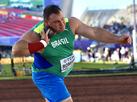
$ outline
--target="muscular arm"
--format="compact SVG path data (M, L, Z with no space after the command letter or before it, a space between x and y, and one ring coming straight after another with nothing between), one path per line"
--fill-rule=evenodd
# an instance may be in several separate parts
M127 39L120 36L117 36L113 34L112 33L105 30L101 28L95 27L91 27L83 23L79 20L75 18L71 18L72 22L73 22L72 27L73 25L73 30L75 28L74 32L77 34L81 35L90 39L92 39L107 43L116 43L123 44L121 43L126 43L128 42L123 42Z
M105 30L101 28L93 27L89 27L85 25L84 26L81 26L78 31L77 33L86 37L92 39L107 43L118 43L118 36L115 35L109 32L108 32ZM80 28L82 27L82 29Z
M25 56L30 54L30 53L28 49L28 43L36 41L39 41L41 39L37 36L39 35L34 34L36 33L34 32L30 30L31 31L26 32L14 45L12 48L12 54L15 56Z

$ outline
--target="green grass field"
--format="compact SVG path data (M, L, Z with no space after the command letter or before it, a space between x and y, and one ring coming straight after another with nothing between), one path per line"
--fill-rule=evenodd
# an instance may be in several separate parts
M75 63L74 66L74 70L92 70L101 69L105 69L120 68L124 68L128 67L128 64L110 64L96 63L85 63L79 62L81 63ZM1 65L3 66L2 70L2 74L1 72L0 77L12 77L13 75L11 68L11 65L9 64L4 64L6 65ZM32 63L24 63L26 64L21 63L19 64L15 64L14 66L18 71L22 71L24 67L26 68L30 68Z
M11 69L11 65L9 64L7 64L3 65L3 69L1 74L0 75L0 80L15 80L26 79L30 78L29 79L31 78L31 73L29 76L27 75L28 76L24 75L24 74L22 70L23 70L23 67L30 68L32 63L25 63L25 67L23 63L19 63L21 64L15 64L15 68L19 71L20 71L20 75L18 77L14 77L14 76ZM127 64L109 64L105 63L107 64L103 63L89 63L82 62L78 63L75 63L74 66L74 70L93 70L102 69L106 69L121 68L128 68L129 65ZM81 75L69 75L68 77L91 77L104 76L108 76L123 75L137 75L137 74L136 70L135 72L129 72L119 73L115 73L99 74L94 74L88 75L90 74L86 75L87 74Z
M115 64L111 63L113 64L108 63L110 64L106 63L88 63L82 62L84 63L80 62L82 63L75 63L74 66L74 70L87 70L91 69L89 70L102 69L106 69L119 68L127 68L128 66L128 64L119 64L113 63Z

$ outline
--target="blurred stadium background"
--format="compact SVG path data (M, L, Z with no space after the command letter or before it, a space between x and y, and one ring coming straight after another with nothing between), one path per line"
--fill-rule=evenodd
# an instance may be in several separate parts
M44 7L51 4L56 4L60 6L63 10L64 13L66 17L74 16L77 17L85 23L89 25L94 27L94 26L103 28L117 35L128 34L132 35L132 34L134 27L134 23L133 14L134 16L132 0L130 4L123 8L107 9L91 9L88 6L81 10L84 12L80 11L76 13L75 6L76 6L78 1L76 0L70 0L66 1L62 0L26 0L1 0L0 3L0 54L1 60L0 75L2 78L5 77L31 75L31 64L33 60L33 56L29 56L17 58L13 58L11 54L11 49L13 44L21 37L23 33L27 32L30 29L36 24L40 21L44 19L42 17L42 13L43 7ZM129 68L134 71L135 71L135 66L133 54L133 46L131 45L106 44L101 42L99 42L85 38L81 36L75 36L75 47L74 54L76 58L75 62L74 71L76 70L80 70L94 71L98 71L102 72L108 70L108 72L119 71L124 68L125 69L121 71L127 71L130 69ZM76 72L72 72L73 75ZM85 73L87 72L83 72L81 73ZM81 13L81 15L78 14Z
M96 5L94 5L95 0L33 0L0 0L0 78L1 82L0 87L0 102L42 102L41 96L30 80L31 76L31 65L33 60L33 56L17 57L16 58L11 55L11 50L14 43L26 32L30 29L36 24L40 21L43 20L42 15L42 11L44 7L51 4L55 4L59 5L62 9L66 17L70 17L73 16L78 18L85 23L93 27L100 27L105 29L117 35L128 34L132 36L133 34L133 30L136 30L136 7L135 0L119 0L116 5L123 5L123 9L117 6L114 8L96 8ZM103 77L99 78L95 77L95 76L102 76L125 75L137 75L136 58L136 42L132 45L104 44L106 43L99 42L79 36L75 36L75 47L74 54L76 58L75 60L74 69L69 76L75 79L67 79L66 82L71 92L75 102L92 102L91 99L97 102L105 102L105 97L108 101L106 102L112 102L111 98L115 102L135 102L136 98L131 96L126 98L124 98L125 92L131 92L133 94L137 94L134 89L136 84L135 82L136 77L121 77L121 80L118 76L115 80L112 78L104 78L108 80L103 81ZM29 79L27 80L18 80L18 82L13 81L9 81L11 79ZM112 93L115 97L109 97L110 93ZM126 6L121 2L128 2ZM129 97L132 101L126 101ZM124 86L131 84L135 86ZM88 78L83 78L83 76L88 76ZM91 80L89 76L94 76ZM98 2L98 5L104 4ZM76 78L72 76L77 76L80 78ZM98 88L103 91L97 91ZM113 6L113 2L109 4ZM15 96L18 100L15 101ZM93 85L93 88L89 87ZM113 88L116 91L112 91ZM97 9L92 9L94 7ZM133 50L133 45L135 46ZM123 101L120 99L125 99ZM89 6L89 2L91 5ZM8 79L8 81L4 81ZM131 82L128 84L126 83Z

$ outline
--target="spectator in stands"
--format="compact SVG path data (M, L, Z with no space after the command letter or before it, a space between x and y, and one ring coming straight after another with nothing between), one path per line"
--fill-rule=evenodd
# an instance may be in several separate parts
M132 34L133 26L129 25L130 24L126 24L115 22L114 21L112 25L104 25L103 28L106 29L106 30L111 32L115 34Z
M107 48L104 48L104 51L102 56L103 60L104 61L102 62L107 61L109 60L108 56L109 58L109 48L105 47Z
M125 58L125 54L126 52L125 47L122 46L120 50L121 58L121 59L123 62Z
M10 21L15 20L16 14L15 12L9 12L8 15L8 20Z
M119 50L121 49L118 48L114 50L111 56L111 60L115 62L116 63L120 60L119 55Z
M38 88L41 92L46 102L73 102L70 94L64 83L64 79L69 73L72 69L74 60L73 51L74 47L73 44L75 39L74 38L75 34L82 35L88 38L108 43L128 44L131 43L131 37L128 35L117 36L103 29L95 27L90 27L86 25L76 18L74 17L68 18L64 18L62 11L58 6L54 5L50 5L44 9L44 21L43 21L38 24L32 29L24 35L21 38L13 47L12 50L13 55L18 56L24 56L32 54L34 54L34 62L32 66L32 77L34 82Z

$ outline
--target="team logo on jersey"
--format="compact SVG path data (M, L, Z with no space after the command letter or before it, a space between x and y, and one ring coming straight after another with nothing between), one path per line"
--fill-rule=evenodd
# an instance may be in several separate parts
M58 40L54 40L56 41L51 42L52 47L55 48L61 45L64 45L69 43L68 39L66 37Z

